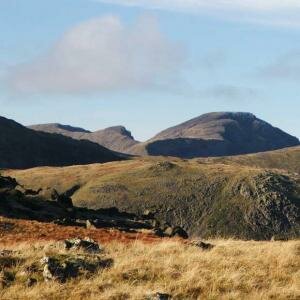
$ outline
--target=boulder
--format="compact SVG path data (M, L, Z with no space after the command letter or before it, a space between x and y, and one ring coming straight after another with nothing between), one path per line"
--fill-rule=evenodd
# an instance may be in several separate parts
M3 289L9 286L11 282L15 281L13 280L15 279L13 274L9 272L2 270L0 273L0 289Z
M174 227L168 226L166 226L163 231L164 235L168 237L179 237L185 239L189 238L188 237L188 235L186 231L182 228L178 226Z
M70 250L82 250L86 252L93 253L100 253L102 249L101 248L98 243L97 243L93 240L89 238L82 239L78 238L73 238L75 239L69 239L64 241L65 249Z
M86 228L89 229L96 229L96 227L93 223L92 221L88 220L86 222Z
M160 228L155 228L154 230L154 234L159 237L164 237L164 233L162 229Z
M45 257L42 258L41 263L44 266L43 271L43 277L45 281L52 281L57 280L61 282L64 282L66 278L65 273L64 267L61 265L60 264L57 259L50 257L45 256Z
M69 218L61 218L63 219L58 219L53 221L53 223L57 225L68 226L80 226L80 224L78 224L76 220Z
M177 226L173 228L173 231L172 236L177 237L183 238L184 239L188 239L188 235L186 231L182 228L178 226Z
M165 236L170 237L174 236L173 235L173 228L170 226L169 226L165 228L163 232Z
M215 246L209 243L207 243L197 240L199 241L193 241L190 243L191 245L199 248L203 250L210 250L214 248Z
M28 287L32 287L37 284L37 279L29 277L26 281L26 286Z
M45 281L58 281L64 283L69 279L79 277L77 276L83 275L94 274L98 269L112 266L112 259L101 260L99 256L80 255L72 256L62 255L58 255L54 257L48 257L46 256L42 258L41 263L43 267L43 277Z
M51 198L54 202L55 201L65 208L73 208L73 203L71 198L65 194L59 194L56 189L53 189L52 193L51 194Z
M7 191L15 189L18 185L17 181L16 180L16 179L10 177L6 177L0 176L0 191Z
M172 299L171 295L164 293L156 292L158 293L155 293L146 297L147 300L170 300Z
M286 236L282 235L273 235L271 239L271 241L287 241L290 239Z

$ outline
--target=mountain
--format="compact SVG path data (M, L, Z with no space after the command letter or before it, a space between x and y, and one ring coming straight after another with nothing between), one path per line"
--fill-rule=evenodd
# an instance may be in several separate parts
M18 182L26 188L36 190L42 188L41 197L50 198L51 187L62 193L70 190L75 191L72 195L72 199L75 206L97 209L116 207L121 211L138 215L153 214L162 226L166 223L172 226L179 226L186 230L190 236L199 236L203 238L216 237L232 237L246 239L269 239L273 236L300 237L300 174L294 172L300 169L300 147L296 147L278 151L267 152L265 161L260 154L250 155L252 159L248 160L249 155L234 157L227 157L224 162L218 158L204 158L189 160L184 160L177 158L147 157L139 157L119 163L67 167L61 168L38 168L26 170L18 170L6 171L3 175L15 177Z
M35 131L25 127L12 120L0 116L0 168L27 168L39 166L61 166L81 164L99 163L111 161L121 160L121 156L95 143L87 141L79 141L62 135Z
M93 132L88 131L84 129L67 125L63 125L55 123L50 124L42 124L29 126L29 128L39 131L47 132L52 133L56 133L71 137L76 139L82 140L83 139L91 141L117 152L128 153L128 149L140 142L135 141L131 134L125 127L121 126L116 126Z
M226 156L253 153L261 152L285 148L299 145L299 139L290 135L260 119L250 113L216 112L206 114L165 130L149 140L145 142L141 143L135 140L129 131L124 126L117 126L93 132L88 131L84 129L60 124L43 124L30 126L31 129L46 132L57 133L77 139L85 139L99 144L111 150L134 155L171 156L185 158Z
M205 114L165 130L146 142L134 146L130 149L130 153L144 155L156 155L172 156L184 158L223 156L243 154L260 152L279 149L299 145L299 140L262 120L258 119L255 115L249 113L219 112Z

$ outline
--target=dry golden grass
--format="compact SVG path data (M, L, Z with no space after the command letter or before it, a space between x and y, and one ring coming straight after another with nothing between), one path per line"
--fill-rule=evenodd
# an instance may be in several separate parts
M145 299L146 295L156 292L163 292L171 294L176 299L300 299L300 241L278 242L264 242L224 240L218 240L210 241L217 246L210 251L204 251L190 245L184 244L180 241L168 240L151 244L146 244L139 241L128 244L113 242L105 245L104 257L113 259L114 263L112 267L101 271L90 279L82 278L70 281L63 285L58 283L41 283L31 288L25 288L23 283L17 281L9 287L0 292L0 299L74 299ZM65 252L61 249L50 249L48 244L29 245L24 243L11 248L21 250L23 257L32 262L38 260L47 252ZM17 268L22 270L22 263Z

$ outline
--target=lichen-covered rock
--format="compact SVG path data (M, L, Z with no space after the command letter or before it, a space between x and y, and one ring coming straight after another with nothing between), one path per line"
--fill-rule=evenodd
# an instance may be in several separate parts
M41 263L43 267L43 277L45 281L58 281L62 283L71 278L75 278L81 275L94 274L98 269L103 268L109 267L113 264L111 259L102 259L98 256L82 255L71 256L65 255L58 255L54 257L52 256L50 257L46 256L41 259Z
M78 238L73 238L75 239L69 239L64 241L65 249L70 250L82 250L91 253L98 253L102 250L98 243L97 243L93 240L89 238L82 239Z

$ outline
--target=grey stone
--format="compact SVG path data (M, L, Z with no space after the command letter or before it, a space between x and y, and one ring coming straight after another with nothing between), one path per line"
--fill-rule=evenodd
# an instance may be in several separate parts
M76 239L72 239L66 240L64 241L65 247L67 250L82 250L91 253L98 253L102 250L98 243L97 243L93 240L89 238L82 239L78 238L74 238Z
M192 241L191 244L192 245L199 248L203 250L210 250L214 248L215 246L209 243L207 243L200 241Z

